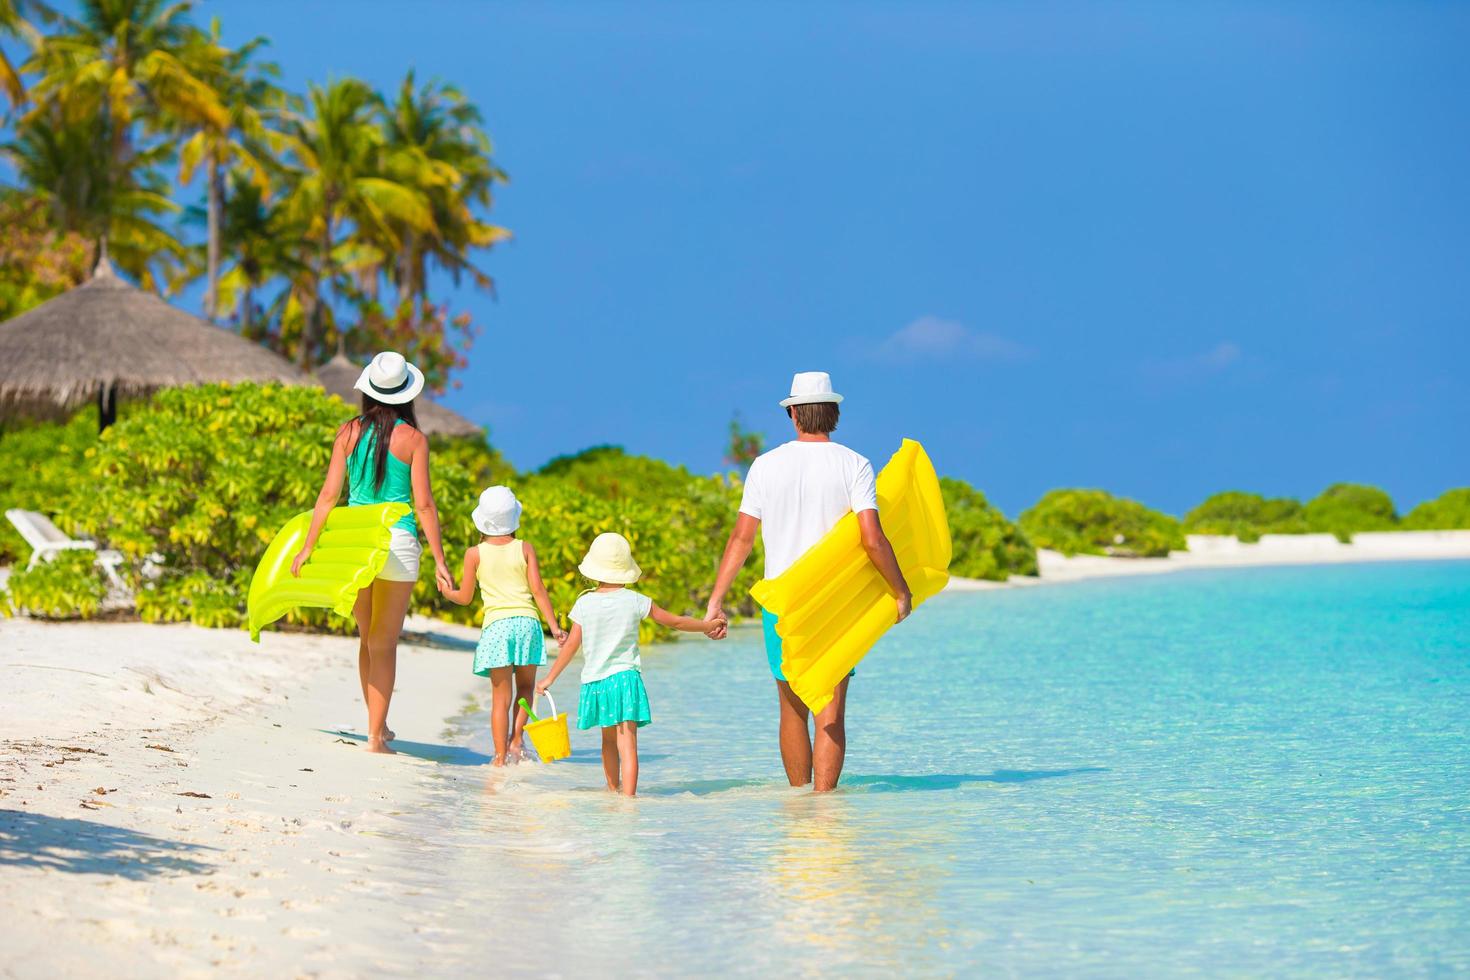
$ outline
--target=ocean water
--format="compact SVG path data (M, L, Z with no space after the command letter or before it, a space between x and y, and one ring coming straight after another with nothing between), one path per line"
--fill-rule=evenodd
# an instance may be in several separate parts
M698 638L644 651L655 724L643 730L641 798L621 801L603 790L596 732L574 733L572 760L493 773L486 767L444 764L392 826L415 898L409 913L436 963L566 974L1078 974L1343 975L1428 974L1470 971L1470 562L1230 570L939 597L886 637L862 665L849 693L849 754L841 791L821 797L785 786L775 745L776 699L754 628L718 644ZM449 720L446 742L489 750L483 711ZM561 700L574 711L576 683L560 683Z

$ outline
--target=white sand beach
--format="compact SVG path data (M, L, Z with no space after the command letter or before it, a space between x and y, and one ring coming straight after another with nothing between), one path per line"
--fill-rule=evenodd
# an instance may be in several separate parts
M1068 556L1046 549L1037 549L1038 576L1012 576L1006 583L954 577L947 588L952 591L980 591L988 589L1049 584L1118 576L1164 574L1197 569L1286 565L1336 564L1357 562L1470 559L1470 530L1376 532L1355 534L1351 543L1343 543L1331 534L1263 535L1257 543L1242 543L1232 536L1188 535L1189 549L1158 558L1140 558L1087 555Z
M218 968L255 975L352 976L372 965L389 972L417 972L425 944L402 941L418 928L402 875L383 875L371 846L427 780L486 777L484 766L443 767L430 760L468 751L441 745L444 716L472 703L478 689L462 655L417 644L403 647L392 718L403 752L391 761L367 755L354 735L322 728L362 726L354 639L274 632L254 646L244 632L132 623L55 624L0 620L0 665L7 694L0 729L0 938L6 976L203 974ZM382 959L386 949L417 950L400 962Z

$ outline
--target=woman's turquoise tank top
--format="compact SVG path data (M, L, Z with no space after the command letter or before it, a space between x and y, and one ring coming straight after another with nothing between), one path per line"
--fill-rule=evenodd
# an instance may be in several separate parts
M354 506L398 502L412 504L411 467L389 452L383 481L380 486L373 487L375 432L371 429L365 428L348 460L349 495L348 504ZM417 527L414 515L411 511L393 525L416 535ZM401 418L394 426L405 424Z

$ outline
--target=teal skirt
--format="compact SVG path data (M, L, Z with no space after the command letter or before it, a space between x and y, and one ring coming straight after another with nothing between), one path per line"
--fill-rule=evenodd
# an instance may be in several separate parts
M493 621L485 625L475 652L472 670L477 676L488 676L493 669L534 665L539 666L545 663L544 640L539 619L523 616L516 616Z
M651 713L646 691L639 669L627 669L596 681L582 683L578 711L578 729L613 726L626 721L636 721L640 728L651 723Z

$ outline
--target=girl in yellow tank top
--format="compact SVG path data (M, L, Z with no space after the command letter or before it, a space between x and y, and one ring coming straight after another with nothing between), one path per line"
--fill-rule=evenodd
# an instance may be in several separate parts
M516 538L522 507L508 487L496 486L484 490L471 518L483 536L481 543L466 552L460 586L453 590L441 590L445 596L462 605L470 603L477 585L484 605L481 634L474 658L473 673L490 678L492 686L491 726L495 752L493 764L501 767L509 758L518 760L522 754L524 718L511 710L519 697L533 698L537 668L545 663L542 618L558 643L565 639L541 577L536 552L530 543Z

